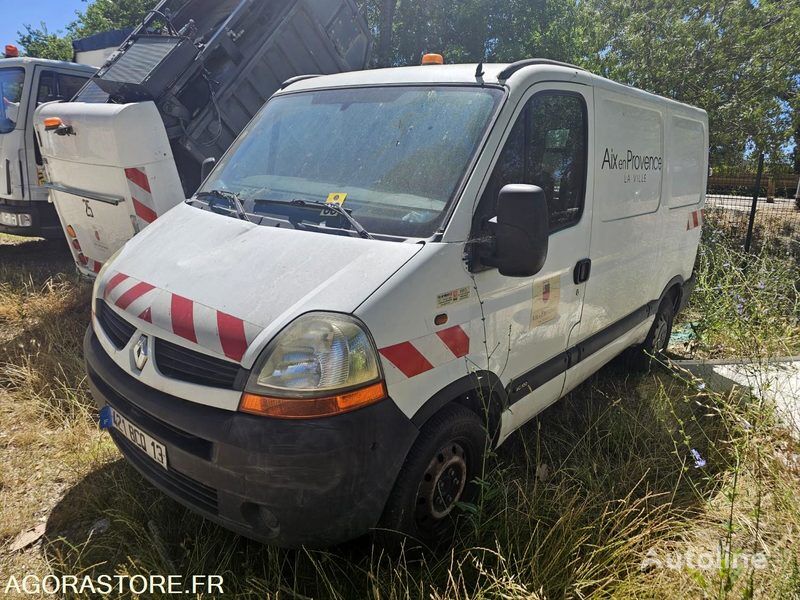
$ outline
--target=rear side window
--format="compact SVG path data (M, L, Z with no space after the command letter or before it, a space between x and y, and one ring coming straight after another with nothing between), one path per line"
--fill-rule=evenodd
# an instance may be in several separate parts
M66 101L70 101L84 85L88 79L87 77L63 74L59 74L59 96Z
M531 97L518 118L504 147L476 212L476 225L480 228L481 222L496 216L499 191L507 184L530 184L539 186L544 190L548 203L550 232L555 232L579 223L583 210L585 194L587 155L587 114L584 99L578 94L567 92L543 92Z
M37 105L43 103L52 101L57 99L57 93L55 73L51 71L42 71L39 78L37 97Z

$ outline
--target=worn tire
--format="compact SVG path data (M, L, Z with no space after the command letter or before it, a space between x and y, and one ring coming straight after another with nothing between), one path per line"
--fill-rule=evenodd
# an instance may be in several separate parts
M430 548L451 543L459 510L455 503L473 501L478 493L474 480L481 473L488 437L481 419L473 412L457 403L445 407L428 420L411 449L398 476L375 534L376 541L387 548L424 546Z
M671 334L675 315L675 295L671 292L662 301L658 309L653 323L644 342L628 350L626 358L626 366L633 371L647 372L657 363L665 359L666 351Z

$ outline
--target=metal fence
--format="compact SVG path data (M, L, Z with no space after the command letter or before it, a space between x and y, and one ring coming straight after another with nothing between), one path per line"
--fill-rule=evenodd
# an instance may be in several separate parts
M800 242L800 203L798 183L799 175L772 174L761 169L753 173L740 173L709 176L706 203L706 222L709 229L733 244L748 250L759 248L765 244L787 241Z

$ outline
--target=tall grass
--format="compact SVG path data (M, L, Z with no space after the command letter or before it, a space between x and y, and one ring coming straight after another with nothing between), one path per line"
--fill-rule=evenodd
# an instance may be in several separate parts
M37 418L64 423L57 436L82 435L89 441L75 445L74 476L47 514L47 541L39 552L48 572L72 574L222 574L227 595L238 598L507 599L628 597L793 597L800 594L797 542L800 530L800 447L777 423L771 406L741 393L725 394L708 389L687 373L662 367L646 375L630 375L620 365L610 366L523 428L489 458L480 483L482 512L464 514L454 547L438 553L385 553L367 538L325 551L285 551L250 542L192 514L150 487L116 454L105 437L88 433L94 426L79 359L79 341L88 317L88 288L74 278L0 286L0 297L15 337L4 344L0 367L5 393L14 399L2 407L17 419L24 404ZM695 324L702 351L710 355L736 354L761 358L797 351L797 269L764 256L751 261L727 248L714 248L699 256L698 286L688 319ZM668 556L717 551L729 559L709 569L669 566ZM757 551L768 553L764 570L734 565L733 558ZM111 522L107 531L93 531L91 524L103 516ZM13 514L4 513L0 531L14 531Z

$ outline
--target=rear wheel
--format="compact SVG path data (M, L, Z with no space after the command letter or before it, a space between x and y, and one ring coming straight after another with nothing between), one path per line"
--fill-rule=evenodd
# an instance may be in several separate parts
M671 292L661 302L652 325L644 342L640 345L629 349L626 363L631 369L639 371L647 371L651 369L654 362L664 360L671 335L675 313L675 295Z
M461 405L452 404L444 408L424 425L404 464L389 499L379 526L378 540L385 545L392 546L407 538L430 547L451 542L460 508L459 504L475 500L477 490L473 480L480 474L488 438L480 417Z

